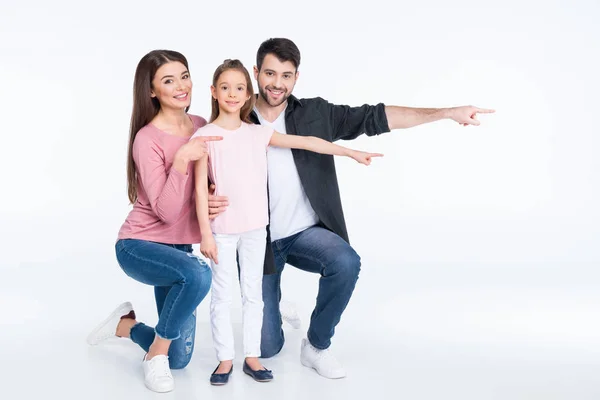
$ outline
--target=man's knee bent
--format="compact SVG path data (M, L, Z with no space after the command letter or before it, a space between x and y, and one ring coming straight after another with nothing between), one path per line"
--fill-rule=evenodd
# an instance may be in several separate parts
M338 253L330 264L331 265L326 266L326 274L336 274L340 276L340 278L357 279L361 268L361 258L350 246L348 249Z

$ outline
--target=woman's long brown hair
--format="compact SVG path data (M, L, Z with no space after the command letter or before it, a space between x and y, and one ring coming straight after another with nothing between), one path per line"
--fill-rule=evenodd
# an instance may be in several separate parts
M160 109L160 104L157 98L151 96L153 88L152 83L157 70L163 65L170 62L180 62L189 70L187 59L179 52L168 50L154 50L145 55L139 62L137 66L134 79L133 96L133 107L131 116L129 142L127 160L127 189L129 201L133 204L137 199L137 191L138 181L137 172L133 156L133 146L135 138L140 129L147 125L158 113ZM185 110L188 111L189 107Z

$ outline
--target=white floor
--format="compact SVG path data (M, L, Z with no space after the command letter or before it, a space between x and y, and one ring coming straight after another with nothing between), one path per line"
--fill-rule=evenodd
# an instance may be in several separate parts
M289 269L284 274L286 299L295 302L303 320L303 330L294 330L286 325L287 344L281 354L264 362L275 373L275 381L264 384L256 383L242 373L239 359L229 385L222 387L210 387L208 379L216 364L209 331L207 301L200 305L195 354L186 370L175 371L176 389L172 393L160 395L149 392L143 385L141 367L142 351L126 339L116 339L93 348L84 343L88 331L115 306L124 300L133 301L140 319L148 323L156 323L152 290L125 277L115 264L99 265L107 256L74 255L46 264L23 265L18 269L0 269L0 339L2 343L2 399L35 399L59 396L83 399L144 399L156 397L178 399L471 399L570 399L600 399L600 338L598 277L589 266L487 266L483 269L457 265L385 265L372 257L363 261L363 270L353 299L337 330L332 349L347 368L348 378L335 381L325 379L299 364L299 349L316 295L317 277ZM234 311L237 338L241 336L239 305Z

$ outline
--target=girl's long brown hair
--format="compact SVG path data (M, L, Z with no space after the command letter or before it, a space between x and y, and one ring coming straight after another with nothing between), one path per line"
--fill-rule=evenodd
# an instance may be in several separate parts
M189 70L187 59L179 52L168 50L154 50L145 55L139 62L137 66L134 79L133 96L133 107L131 116L129 142L127 160L127 189L129 201L133 204L137 199L137 173L133 156L133 146L135 138L140 129L147 125L158 113L160 109L160 104L157 98L150 96L153 89L152 82L157 70L163 65L170 62L180 62ZM188 111L189 107L185 110Z
M222 73L229 70L235 70L244 74L246 81L247 93L250 97L250 99L246 101L240 112L240 116L241 120L247 123L251 123L249 116L253 109L255 101L255 99L253 87L249 72L238 59L226 59L214 72L212 85L216 88L218 80ZM220 110L217 99L211 96L211 100L212 110L210 120L209 122L213 122L219 115Z

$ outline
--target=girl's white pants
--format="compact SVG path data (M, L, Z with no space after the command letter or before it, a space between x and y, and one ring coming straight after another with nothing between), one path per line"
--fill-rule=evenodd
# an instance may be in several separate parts
M242 295L243 327L243 341L244 357L260 357L261 332L263 317L262 282L263 278L263 269L266 246L266 227L239 234L213 234L217 245L219 265L211 260L212 278L210 313L213 339L218 361L234 360L234 340L230 314L232 299L232 285L237 281L236 276L238 272L236 253L239 254L241 294Z

